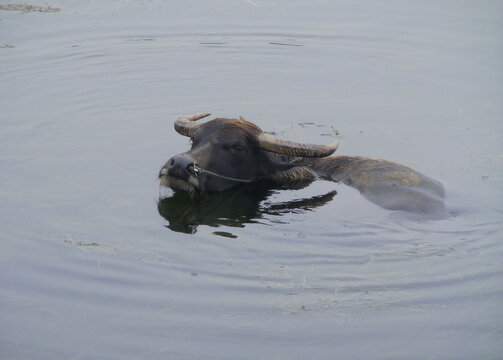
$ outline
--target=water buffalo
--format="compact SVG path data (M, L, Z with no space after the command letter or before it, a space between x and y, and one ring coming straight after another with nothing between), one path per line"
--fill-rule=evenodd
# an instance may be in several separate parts
M301 186L318 178L339 182L357 189L368 200L386 209L399 210L436 216L445 213L444 200L444 190L441 183L399 163L374 158L355 156L330 156L338 147L337 140L329 145L303 144L281 139L265 133L256 125L241 118L232 119L218 118L202 123L196 121L211 114L204 113L179 118L175 123L175 128L178 133L191 138L192 146L189 151L176 155L169 159L159 172L160 186L192 194L222 191L239 185L261 181L281 186Z

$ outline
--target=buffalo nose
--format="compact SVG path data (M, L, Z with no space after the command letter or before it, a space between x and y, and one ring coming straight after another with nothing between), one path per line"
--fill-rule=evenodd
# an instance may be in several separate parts
M186 155L176 155L168 161L165 165L160 171L160 176L164 176L166 175L170 176L184 180L188 180L189 176L193 174L193 167L195 163L194 159Z

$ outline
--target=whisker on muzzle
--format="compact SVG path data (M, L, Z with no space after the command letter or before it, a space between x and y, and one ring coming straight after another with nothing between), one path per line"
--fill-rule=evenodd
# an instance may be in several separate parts
M165 199L173 196L174 192L171 188L165 185L160 185L159 188L159 199Z

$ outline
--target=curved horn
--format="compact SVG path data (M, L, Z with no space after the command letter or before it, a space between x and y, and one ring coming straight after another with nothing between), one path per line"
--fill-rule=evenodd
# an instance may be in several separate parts
M188 116L181 117L176 120L174 126L176 131L182 135L190 137L197 128L202 125L194 122L200 119L206 117L210 115L209 113L202 113L200 114L195 114Z
M297 157L325 157L331 155L338 147L338 140L329 145L320 145L296 143L288 140L283 140L268 134L263 133L258 136L258 145L261 149L272 152Z

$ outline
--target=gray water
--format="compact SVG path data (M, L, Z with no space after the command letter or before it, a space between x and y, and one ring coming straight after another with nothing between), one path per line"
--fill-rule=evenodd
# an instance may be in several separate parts
M306 1L59 1L30 3L60 11L0 10L0 358L7 359L497 359L503 358L503 193L503 104L502 2ZM173 122L178 116L207 111L215 116L234 117L240 115L279 136L298 141L325 144L339 138L339 154L372 156L403 163L444 183L450 217L438 221L382 209L362 198L355 189L319 180L303 190L274 190L259 198L224 199L209 210L179 203L202 216L180 227L158 209L158 170L171 155L187 150L190 142L173 130Z

